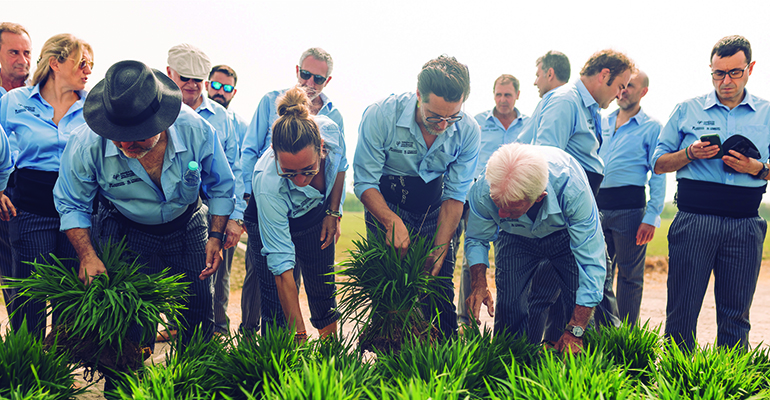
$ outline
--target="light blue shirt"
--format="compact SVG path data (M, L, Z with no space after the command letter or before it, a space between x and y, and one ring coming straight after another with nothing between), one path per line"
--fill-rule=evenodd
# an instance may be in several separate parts
M495 151L502 145L516 141L523 127L525 127L529 117L522 114L516 107L514 109L518 117L506 129L498 118L494 116L494 109L483 112L476 115L475 119L481 130L481 137L478 162L474 175L475 178L483 171L487 161L491 155Z
M90 227L93 201L98 192L104 195L126 217L141 224L156 225L169 222L181 215L189 205L197 201L200 187L209 197L209 213L213 215L228 216L233 212L235 203L233 175L221 146L212 127L189 107L183 106L177 119L167 130L167 142L161 177L162 188L157 187L138 160L126 157L111 141L101 137L84 124L74 132L62 155L62 166L54 191L55 206L61 216L61 230ZM185 185L183 177L191 160L199 163L200 173L198 184L193 186Z
M311 186L298 187L291 180L282 178L278 174L273 149L269 148L256 164L253 179L254 197L258 214L260 235L262 239L263 246L261 254L267 257L268 269L277 276L295 267L295 250L289 226L289 218L301 217L314 208L324 203L331 194L338 173L348 170L344 137L335 123L325 116L315 116L327 153L323 160L325 167L325 190L323 194ZM314 237L308 240L317 240L320 238ZM318 247L322 242L318 240Z
M245 135L248 130L249 123L238 114L232 111L227 110L230 114L231 118L231 123L234 128L238 138L239 146L243 147Z
M603 174L604 166L598 154L600 145L595 128L598 124L594 122L599 112L600 107L588 91L582 81L578 79L575 83L563 85L553 90L551 96L544 96L538 106L540 110L532 114L532 120L531 144L552 146L560 148L577 159L586 171Z
M228 163L235 177L238 178L242 177L240 157L240 146L237 134L232 124L232 120L229 112L221 105L209 99L205 96L201 95L202 102L195 111L214 127L218 138L227 158ZM236 203L235 210L230 217L232 219L243 219L243 214L246 207L246 203L243 199L244 189L244 185L241 179L236 179L235 185Z
M251 182L248 178L251 174L258 159L271 145L273 123L280 117L277 113L277 99L289 89L284 90L269 92L262 98L248 128L243 144L242 159L242 165L244 176L244 181L246 192L251 193L252 189ZM320 95L323 105L317 114L326 116L336 123L344 136L344 127L341 113L333 105L329 99L325 94L321 93Z
M653 157L653 166L661 155L684 149L705 134L719 134L722 143L731 136L738 134L745 136L754 143L761 155L759 162L767 161L770 154L770 103L745 91L744 100L732 110L719 102L716 91L707 94L688 100L677 105L661 133L659 142ZM677 171L676 178L681 178L747 187L761 187L767 182L744 173L729 173L723 170L724 162L720 159L712 160L694 160Z
M529 144L533 144L535 134L540 118L528 118L521 130L518 137L515 141L519 143ZM544 104L546 104L551 96L558 87L545 93L537 105L532 115L535 116L540 116L542 113L542 108Z
M474 119L461 112L464 118L448 127L445 132L439 135L429 150L415 119L417 96L413 93L405 93L400 95L392 95L368 107L364 112L359 129L359 135L354 160L354 190L359 199L363 192L371 188L378 190L381 175L407 176L420 176L425 183L444 175L442 200L453 199L465 203L467 193L473 181L477 163L480 144L480 128Z
M76 91L81 98L75 102L57 124L53 123L54 109L40 94L40 85L17 88L9 92L0 99L0 124L8 135L13 151L16 155L14 160L16 168L24 168L43 171L59 171L62 153L71 133L77 128L85 123L82 112L87 92L83 91Z
M8 181L13 167L10 144L3 128L0 125L0 191L4 191L7 187Z
M641 108L638 113L632 117L623 125L615 130L616 123L619 110L614 111L609 117L603 120L603 140L599 153L605 164L605 175L600 188L609 188L627 186L637 186L644 187L649 183L649 199L642 222L660 228L660 217L664 204L666 184L665 175L658 175L653 172L654 168L652 161L662 126L659 121L648 116Z
M518 219L500 218L498 213L499 209L490 198L489 184L482 175L471 189L469 197L469 219L466 232L465 247L469 265L483 264L489 266L488 255L491 241L496 240L501 230L513 235L518 235L530 238L542 238L561 230L568 230L570 238L570 246L578 266L579 282L576 301L579 306L594 307L602 300L606 270L605 245L599 218L599 213L583 169L575 159L560 149L549 147L538 147L548 162L548 182L544 202L534 222L525 214Z

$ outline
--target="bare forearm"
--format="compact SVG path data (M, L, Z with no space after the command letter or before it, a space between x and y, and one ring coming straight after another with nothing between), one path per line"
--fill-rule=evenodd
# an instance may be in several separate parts
M675 152L662 155L657 159L654 170L655 174L660 174L678 171L680 169L691 162L687 157L688 148ZM691 154L689 158L693 158Z
M293 268L275 277L278 295L286 320L290 325L294 325L297 332L305 331L304 321L302 315L299 303L297 287L293 275Z
M344 187L345 175L345 171L338 173L335 180L334 185L331 192L329 196L329 208L334 211L339 211L341 207L340 204Z
M592 316L594 311L594 307L588 307L577 305L575 305L569 324L572 325L576 325L581 327L586 328Z
M447 245L454 235L462 215L464 203L453 199L449 199L442 202L438 219L438 229L434 239L434 246L445 245L443 248L447 248L446 243Z
M484 264L476 264L470 267L471 285L472 290L474 288L486 289L487 285L486 276L487 266Z
M229 218L228 216L212 215L211 218L211 231L216 232L223 233Z
M382 224L387 228L391 227L397 220L400 221L400 218L389 208L382 195L378 190L372 188L366 190L361 196L361 201L368 211Z
M97 258L97 255L91 241L89 229L83 228L75 228L64 231L66 235L76 251L81 262L90 258Z

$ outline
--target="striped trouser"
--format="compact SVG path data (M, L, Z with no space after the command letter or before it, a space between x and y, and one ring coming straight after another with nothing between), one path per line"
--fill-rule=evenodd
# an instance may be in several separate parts
M9 235L13 250L14 266L12 276L16 278L28 278L35 269L28 262L36 261L41 262L53 262L47 255L54 254L58 259L68 258L72 260L62 260L65 268L77 270L78 264L76 260L77 255L66 234L60 231L60 218L43 216L17 209L17 216L11 219L9 227ZM45 316L44 312L45 304L37 301L30 301L20 305L28 299L22 298L16 298L12 303L12 308L17 312L11 319L11 324L16 331L20 328L25 317L30 331L40 334L45 332Z
M13 261L12 250L9 233L9 222L0 220L0 286L3 286L3 278L8 278L12 277L14 268ZM6 288L2 289L4 302L9 316L13 311L10 306L10 302L16 293L15 289Z
M760 269L763 243L768 223L760 217L742 218L733 218L691 213L679 211L669 229L669 259L667 315L665 333L682 346L690 349L694 348L698 317L710 277L713 271L718 331L717 336L717 345L731 347L739 343L743 348L748 348L749 313Z
M208 238L206 218L206 207L201 207L193 213L185 229L165 235L154 235L137 230L123 224L117 217L117 211L100 206L92 228L92 241L105 244L109 238L115 244L125 236L128 248L139 255L139 262L145 265L141 272L149 273L157 273L166 268L170 268L170 274L184 274L182 281L190 284L188 290L190 295L184 303L187 308L181 312L182 329L180 333L184 343L188 340L190 330L200 325L205 338L210 338L213 331L213 314L211 277L201 281L198 276L205 267L206 255L205 248ZM139 328L132 328L129 333L133 340L138 340Z
M320 241L322 224L318 223L310 228L300 231L291 231L292 242L295 248L296 263L294 271L300 271L304 280L310 313L310 322L316 329L321 329L338 320L339 316L336 307L334 276L329 275L334 269L335 244L333 244L322 250ZM262 255L262 243L258 223L246 221L247 229L249 233L247 258L251 258L251 262L259 277L260 282L262 317L262 335L267 334L268 328L286 325L286 321L278 295L275 277L269 269L266 256Z
M570 238L567 230L560 230L542 238L529 238L501 231L495 244L496 250L496 270L497 304L495 319L495 332L506 332L516 335L527 333L529 309L529 294L535 274L549 263L543 261L549 261L553 268L551 283L560 290L562 301L570 310L574 308L576 291L578 287L578 267L570 247Z
M639 318L643 289L645 258L647 245L636 245L636 236L645 213L644 207L639 209L613 210L602 210L602 226L609 257L611 261L608 265L608 275L617 268L617 306L621 320L626 319L630 325L636 324Z
M260 279L256 269L253 267L253 261L248 255L245 259L245 274L241 296L241 305L242 321L239 327L239 332L252 332L260 330L261 309L262 311L261 300ZM249 247L247 243L247 255L249 252Z
M445 338L453 337L457 330L457 315L453 301L454 293L452 278L455 264L453 245L451 239L448 245L447 254L440 270L438 276L447 278L438 281L442 295L440 299L430 298L422 301L423 312L429 319L437 318L440 330ZM413 213L402 210L393 203L386 202L390 209L395 212L412 234L427 238L431 243L438 227L438 219L440 207L426 214ZM384 232L384 227L371 213L366 211L367 235L373 230Z

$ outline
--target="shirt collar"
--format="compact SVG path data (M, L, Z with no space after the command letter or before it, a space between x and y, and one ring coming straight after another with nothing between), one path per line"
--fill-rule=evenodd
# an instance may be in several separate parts
M487 112L487 116L486 116L485 120L488 120L494 118L494 113L495 107ZM514 109L517 115L517 118L513 121L516 121L521 120L523 116L517 107L514 107Z
M640 125L647 121L649 118L642 108L634 115L634 116L630 118L628 122L634 121L638 125ZM616 121L619 114L619 108L611 113L608 117L608 121Z
M719 100L715 89L707 94L705 100L703 109L706 110L712 107L719 105L726 108ZM752 109L752 111L756 111L755 100L753 96L744 87L744 97L742 101L738 106L746 105Z
M184 143L180 138L179 134L175 126L172 125L166 130L167 134L166 154L174 154L186 151L187 149ZM122 154L110 139L106 139L109 143L106 144L106 148L104 152L104 157L113 157ZM171 153L168 152L169 147L172 150ZM123 158L127 158L124 154Z
M79 100L73 104L78 106L72 110L76 110L82 107L84 103L88 93L85 89L76 91L79 96ZM38 84L33 86L31 91L29 93L28 98L37 97L42 104L44 100L40 92L40 84ZM48 104L46 100L45 104Z
M580 96L581 96L583 103L585 107L591 109L595 105L598 109L599 105L587 89L582 81L583 80L578 79L575 85Z
M395 126L411 129L413 125L417 130L417 132L421 132L415 120L417 101L416 93L411 93L409 98L405 103L404 109L399 117ZM458 122L454 123L443 133L439 136L447 135L447 137L451 137L457 130ZM464 119L468 117L464 112L461 112Z
M202 100L202 102L201 103L195 111L199 113L204 110L205 110L212 114L212 115L215 114L215 110L211 104L211 100L209 100L206 95L205 97L202 92L201 96Z

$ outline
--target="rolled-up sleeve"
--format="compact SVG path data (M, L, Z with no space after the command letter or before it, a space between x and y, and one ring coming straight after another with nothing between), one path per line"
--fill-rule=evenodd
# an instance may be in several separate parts
M209 213L213 215L226 216L230 216L233 212L235 208L235 181L233 173L229 165L228 160L214 132L211 130L205 147L205 152L201 160L201 185L209 200Z
M0 191L4 191L7 187L8 181L13 168L10 144L4 129L0 125Z
M368 107L364 113L359 128L359 134L354 159L354 192L359 199L366 190L373 188L379 191L379 182L386 159L383 139L388 133L388 127L381 121L379 104L375 104Z
M82 144L80 137L76 134L87 126L83 125L73 133L64 149L61 159L61 166L53 194L55 206L60 215L60 230L64 231L75 228L90 228L93 203L99 187L96 177L97 167L91 161L94 157L85 157L84 152L88 151Z
M666 178L665 174L654 174L654 157L661 130L660 124L656 122L655 127L648 132L649 151L648 152L649 168L652 172L648 183L650 198L647 204L646 211L642 222L659 228L661 221L660 214L663 212L666 188Z
M488 190L483 190L486 186L485 180L478 180L470 190L469 197L469 206L468 223L465 235L465 240L464 244L465 254L469 265L483 264L489 267L489 258L490 242L494 241L498 238L499 226L492 214L497 212L488 202L484 201L485 192L488 198Z

